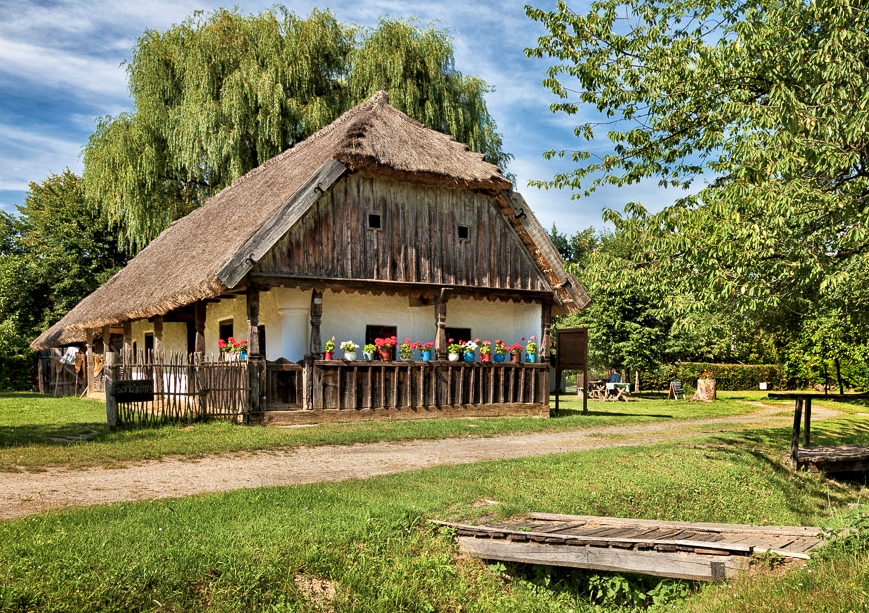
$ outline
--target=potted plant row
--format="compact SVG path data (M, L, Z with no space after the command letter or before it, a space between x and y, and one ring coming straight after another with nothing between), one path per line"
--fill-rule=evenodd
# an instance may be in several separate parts
M499 339L494 342L477 338L470 341L457 341L452 338L448 339L447 353L449 361L459 361L474 362L478 351L481 362L504 362L509 357L511 362L520 363L525 352L527 362L536 362L538 348L535 336L531 336L526 344L516 343L509 345ZM415 341L409 338L400 343L394 335L390 337L376 338L373 343L365 344L363 348L363 360L372 361L377 353L381 361L390 361L395 358L396 348L400 360L409 361L414 359L414 355L418 354L420 361L429 361L433 360L434 342L428 341ZM340 347L344 353L344 361L356 361L359 347L354 341L341 341ZM334 336L324 344L324 359L333 360L336 341ZM526 340L523 336L522 341Z

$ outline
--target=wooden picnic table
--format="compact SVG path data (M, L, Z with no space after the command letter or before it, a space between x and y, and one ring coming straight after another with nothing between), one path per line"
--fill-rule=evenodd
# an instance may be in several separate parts
M622 383L610 382L606 384L607 390L607 400L616 401L622 400L626 402L632 398L630 391L630 383Z

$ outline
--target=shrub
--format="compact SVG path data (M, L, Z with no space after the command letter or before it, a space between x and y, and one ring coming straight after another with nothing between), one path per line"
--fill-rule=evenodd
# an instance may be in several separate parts
M641 389L668 389L670 381L677 380L682 381L683 385L693 387L702 372L709 371L716 380L717 389L726 391L757 390L761 382L766 382L769 390L782 389L787 388L787 380L780 366L771 364L753 365L680 362L673 364L662 365L656 372L641 373Z
M6 356L0 355L0 391L31 391L35 386L37 368L37 363L35 354L29 355L18 355Z

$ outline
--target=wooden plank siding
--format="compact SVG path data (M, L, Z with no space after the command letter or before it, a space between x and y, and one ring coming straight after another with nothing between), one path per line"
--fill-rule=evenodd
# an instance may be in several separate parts
M374 281L429 284L529 291L551 291L551 287L514 230L507 222L493 198L484 194L358 175L343 176L314 203L306 215L259 261L252 272L261 275L309 276L311 271L317 271L320 278L343 279L367 279ZM373 213L381 215L381 229L368 229L368 216ZM458 224L469 226L469 240L458 239Z

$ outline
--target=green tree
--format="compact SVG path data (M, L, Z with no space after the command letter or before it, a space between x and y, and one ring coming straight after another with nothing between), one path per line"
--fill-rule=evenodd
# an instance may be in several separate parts
M126 261L126 254L98 211L85 199L80 180L74 173L67 170L59 175L51 175L40 183L31 183L24 205L18 207L18 217L2 216L3 234L0 238L0 327L8 342L0 346L0 353L21 353L37 334L56 321L79 301L99 286Z
M414 23L383 19L375 30L358 32L337 22L332 12L315 11L305 20L279 6L257 15L244 16L235 11L220 10L207 15L199 13L164 32L148 31L138 39L128 68L134 111L115 117L103 117L85 149L83 178L88 196L101 205L108 220L121 231L126 243L137 250L144 246L172 221L182 216L240 176L319 129L380 88L386 89L397 106L428 126L448 133L500 163L510 158L501 151L501 139L482 99L489 87L478 79L464 77L454 69L451 41L443 31L422 28Z
M736 311L774 320L782 314L798 314L807 301L817 302L842 286L863 294L861 279L853 274L869 252L869 113L869 10L861 4L839 0L781 1L763 0L597 0L583 16L560 1L552 12L527 7L527 14L549 30L527 54L556 60L544 83L561 98L552 110L576 115L588 104L606 118L611 152L596 156L591 146L575 151L552 151L549 156L570 156L578 167L543 184L574 189L579 197L602 184L621 186L655 178L663 185L687 187L700 178L706 185L654 216L638 205L628 207L624 216L609 212L609 219L623 218L626 240L649 244L655 255L648 262L662 277L681 279L688 309L704 310L715 304L721 311ZM603 123L585 122L575 129L581 140L601 136Z

